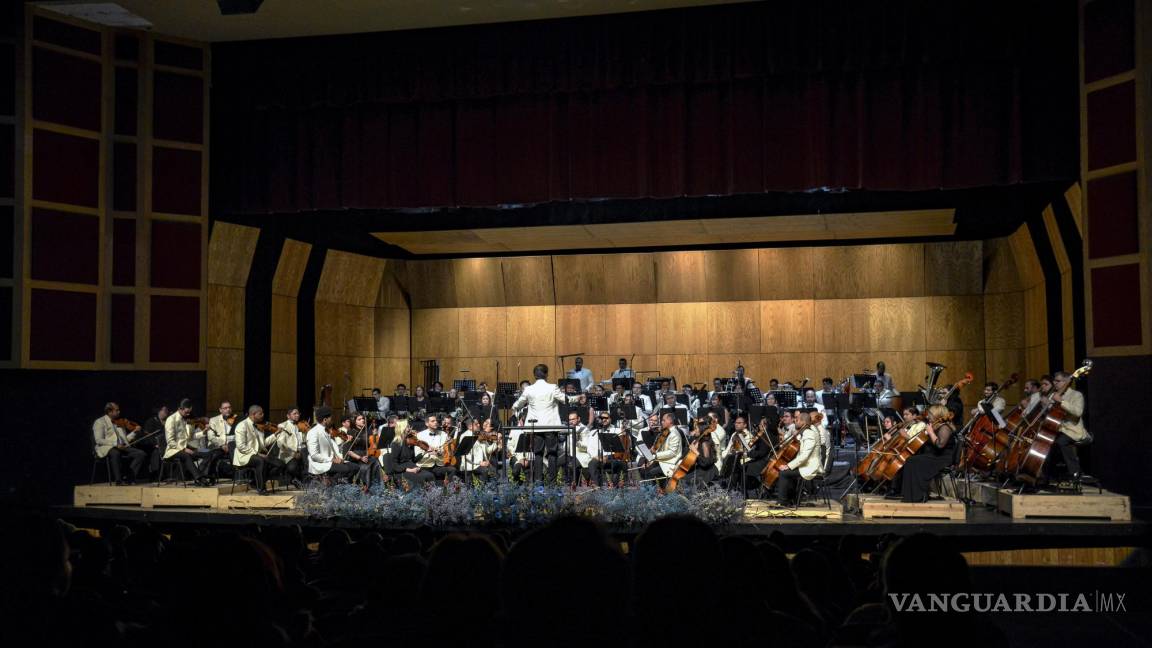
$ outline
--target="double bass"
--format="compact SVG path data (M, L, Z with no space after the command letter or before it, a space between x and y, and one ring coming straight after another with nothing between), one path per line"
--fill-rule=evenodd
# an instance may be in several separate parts
M968 433L967 445L961 464L983 473L990 472L1008 449L1011 441L1010 433L997 425L996 419L989 414L982 413L973 420ZM1020 376L1014 372L996 391L992 396L980 402L988 405L1004 390L1016 383Z
M760 474L760 480L765 489L772 487L778 479L781 471L787 469L787 464L796 458L800 450L802 433L810 427L817 427L823 421L823 413L817 412L811 416L810 423L802 428L798 427L793 435L783 441Z
M1044 464L1064 423L1078 423L1078 418L1066 411L1060 403L1049 400L1050 405L1045 409L1039 419L1033 439L1016 474L1017 479L1035 484L1040 478ZM1057 393L1062 396L1075 380L1088 374L1093 366L1092 360L1085 360L1082 366L1073 373L1065 384Z

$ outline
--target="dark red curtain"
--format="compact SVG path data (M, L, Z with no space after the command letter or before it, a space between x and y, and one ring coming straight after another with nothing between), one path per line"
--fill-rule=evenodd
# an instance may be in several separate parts
M1076 7L1073 1L955 2L774 2L513 24L217 45L213 49L212 196L216 215L330 209L477 206L618 198L697 196L823 189L938 189L1075 178L1077 168Z

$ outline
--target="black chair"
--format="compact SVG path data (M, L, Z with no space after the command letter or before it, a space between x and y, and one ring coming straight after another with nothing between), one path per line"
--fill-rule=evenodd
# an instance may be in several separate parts
M164 483L166 473L169 478L175 478L175 475L179 475L179 480L182 486L187 487L187 481L182 462L178 460L176 454L171 458L165 459L161 457L160 468L156 483L159 485Z
M831 443L826 452L822 446L820 451L824 452L822 473L814 476L809 480L802 480L796 496L794 507L799 507L802 502L805 491L812 488L809 501L814 502L822 495L826 507L831 510L829 491L830 487L825 479L830 472L835 455Z

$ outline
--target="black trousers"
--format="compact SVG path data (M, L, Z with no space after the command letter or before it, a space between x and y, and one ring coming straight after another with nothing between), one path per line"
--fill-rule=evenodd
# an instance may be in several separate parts
M442 480L457 475L457 468L453 466L435 466L431 468L422 468L421 473L426 472L431 475L433 479Z
M539 455L534 455L526 468L520 461L513 459L511 463L511 478L515 481L530 481L538 479L543 475L543 457Z
M706 468L696 467L688 474L685 480L699 486L706 485L715 481L718 477L718 471L714 463Z
M200 478L202 474L195 462L194 455L185 451L181 451L164 461L168 461L178 463L183 467L184 474L184 478L195 480Z
M1068 473L1072 475L1079 475L1079 453L1076 452L1076 442L1069 436L1061 432L1056 437L1055 443L1059 448L1064 460L1064 466L1068 466ZM1048 453L1048 461L1052 462L1052 453Z
M555 484L559 480L564 481L562 475L563 470L568 466L571 459L567 456L547 455L547 461L544 472L544 481L548 484Z
M302 481L304 476L305 464L302 458L296 457L288 461L285 468L285 474L289 476L292 479Z
M423 469L417 472L407 472L405 469L398 472L391 473L393 480L402 480L407 483L409 489L416 489L420 487L424 484L433 481L435 478L431 472Z
M199 460L202 474L206 476L215 476L214 468L220 460L230 455L225 448L215 448L205 452L198 453L197 458Z
M745 463L744 468L744 483L743 485L745 489L753 489L761 485L761 474L769 463L770 457L766 457Z
M285 467L285 463L277 458L269 456L257 455L251 457L246 465L239 468L247 468L253 470L253 486L258 490L264 489L268 480L283 473Z
M902 501L914 503L927 501L929 494L929 487L933 479L952 463L950 453L946 453L938 455L932 453L916 454L908 459L900 473Z
M786 469L780 471L776 482L777 496L778 501L783 504L790 504L795 501L798 484L803 480L798 469Z
M605 471L611 476L617 476L623 473L628 465L624 462L607 455L603 458L592 458L587 467L583 469L587 474L589 481L599 486L603 486L603 479Z
M148 458L147 453L140 449L126 446L124 447L115 447L109 450L107 456L112 480L117 483L122 481L122 468L121 461L128 460L133 481L139 476L140 472Z
M461 471L462 478L466 485L471 485L474 478L483 481L487 481L495 477L496 473L496 468L491 465L486 466L477 466L465 471Z
M666 478L659 462L653 461L639 470L641 479L657 479L657 484L662 486L666 482Z

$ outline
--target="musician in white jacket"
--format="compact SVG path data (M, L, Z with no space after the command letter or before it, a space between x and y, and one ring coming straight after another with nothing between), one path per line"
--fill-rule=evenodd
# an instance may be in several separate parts
M796 425L800 435L800 448L795 458L788 463L786 469L780 471L777 483L777 495L780 506L792 506L796 497L797 482L801 479L809 480L823 472L823 453L819 429L811 423L810 410L798 410L796 413L797 421Z
M647 479L658 478L662 481L673 474L678 466L682 457L684 445L683 434L678 425L674 414L667 412L661 416L661 430L655 440L651 449L654 455L653 461L641 469L641 479Z
M549 426L560 426L559 404L575 403L578 395L567 396L556 384L547 383L548 371L547 365L539 364L534 367L533 372L536 382L524 388L520 396L513 405L512 409L517 413L526 408L525 421L526 425ZM560 444L565 443L555 432L538 435L543 438L543 447L538 443L532 444L537 455L542 453L550 459L544 480L549 483L554 482L564 461Z
M195 461L196 451L189 447L193 437L193 432L186 419L191 415L192 408L190 399L182 399L176 411L167 418L164 425L166 445L162 458L166 461L177 461L182 464L186 478L190 476L199 484L205 484L207 479L196 465Z
M316 410L316 423L308 432L305 441L307 450L308 470L309 474L321 476L336 476L353 474L359 470L359 465L343 462L339 447L334 441L327 430L332 421L332 409L327 406L322 406Z
M93 422L94 451L97 458L107 458L111 478L116 484L134 483L147 459L147 453L130 445L136 436L135 432L127 433L125 429L112 422L121 415L118 403L110 402L104 406L105 415ZM131 477L126 480L122 478L122 469L121 462L126 459L130 462Z

